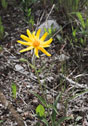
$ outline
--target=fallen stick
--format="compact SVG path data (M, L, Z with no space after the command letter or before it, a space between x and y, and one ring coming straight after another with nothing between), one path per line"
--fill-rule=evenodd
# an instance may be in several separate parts
M87 84L80 84L67 77L62 74L59 75L66 80L73 86L77 88L84 88L88 89Z
M18 124L18 126L25 126L22 118L21 115L18 114L11 103L7 100L5 96L2 92L1 90L0 93L0 100L3 105L10 111L12 115L15 119Z

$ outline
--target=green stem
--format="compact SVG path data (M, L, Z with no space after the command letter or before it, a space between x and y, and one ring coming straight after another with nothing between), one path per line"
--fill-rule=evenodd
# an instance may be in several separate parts
M32 65L33 63L35 73L38 80L39 85L41 92L42 90L42 95L45 100L47 101L47 97L46 92L45 94L43 89L42 86L38 72L36 68L35 59L35 57L36 59L35 54L33 54ZM51 116L49 108L47 108L47 110L52 121L52 116ZM51 125L54 126L54 124ZM45 87L45 89L46 89L46 88Z
M33 54L33 64L36 76L37 77L40 89L42 92L43 98L45 98L44 95L45 97L44 93L40 79L38 72L36 68L35 61L35 54Z

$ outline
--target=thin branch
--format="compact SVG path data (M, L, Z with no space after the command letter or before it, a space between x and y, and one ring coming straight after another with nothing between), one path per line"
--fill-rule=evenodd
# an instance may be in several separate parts
M53 4L53 5L47 17L46 16L46 21L47 21L54 8L55 6L55 4Z
M73 86L77 88L84 88L88 89L87 84L80 84L67 77L62 74L59 75L64 78L66 80Z
M77 75L73 78L83 77L84 76L88 76L88 74L80 74L78 75Z

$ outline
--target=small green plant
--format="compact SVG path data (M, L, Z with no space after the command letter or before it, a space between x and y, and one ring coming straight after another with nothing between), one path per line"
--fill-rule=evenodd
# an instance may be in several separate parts
M88 1L86 0L83 1L79 0L56 0L58 1L51 0L51 2L56 4L56 10L59 11L62 7L64 9L66 13L72 12L76 12L80 10L81 8L81 10L85 7L83 6L87 6L88 5Z
M46 88L44 84L43 86L40 80L39 72L36 67L36 65L35 56L39 58L39 57L38 53L39 49L48 56L51 56L51 54L50 54L43 48L48 47L49 47L51 42L52 42L53 39L51 38L48 40L44 42L45 39L48 34L46 31L43 36L40 39L40 33L41 29L39 29L36 33L35 35L35 30L32 34L27 28L27 34L29 37L24 36L26 35L21 35L21 38L25 40L26 41L28 42L23 42L19 40L17 42L22 44L25 45L30 46L25 49L24 49L19 52L22 52L30 50L34 48L34 52L32 62L32 64L27 60L23 58L22 57L19 61L27 63L32 69L34 69L36 77L37 77L38 82L40 91L41 91L41 97L39 94L32 92L31 93L38 98L41 103L36 107L35 112L36 110L36 115L37 117L40 121L38 121L38 123L40 126L42 121L42 124L44 124L44 126L60 126L62 122L64 122L66 120L71 119L71 117L63 116L62 117L58 119L57 116L59 116L58 110L57 109L57 105L58 101L60 101L62 94L62 92L59 93L56 98L53 102L53 104L49 103L48 98L47 100ZM16 92L15 90L14 92L14 85L13 88L13 94L17 93ZM31 42L28 41L31 40ZM44 86L45 88L42 87ZM50 32L51 34L51 31Z
M32 10L30 6L38 1L39 0L23 0L21 1L22 7L22 9L24 13L26 20L27 23L32 25L33 28L34 22L34 17L32 13Z
M4 120L0 120L0 123L4 122L2 121Z
M85 29L86 23L86 21L85 23L81 13L80 12L76 12L76 14L78 18L83 29Z
M0 19L0 40L3 39L4 35L4 27L2 23L1 16Z
M48 32L48 36L51 37L52 37L55 32L56 32L56 28L53 28L53 25L51 25L51 28L46 29L45 27L44 30L46 32Z
M29 8L27 12L28 23L32 25L33 28L34 22L34 17L32 15L31 8Z
M8 4L6 0L1 0L1 4L4 9L7 9Z
M72 25L72 33L73 39L75 43L79 42L83 47L84 44L85 46L88 38L88 19L84 20L84 19L81 13L80 12L76 12L72 14L76 14L76 15L78 19L78 23L77 21L78 24L76 28L75 27L74 29Z
M44 105L39 104L36 109L36 114L40 117L45 117L45 110L43 106Z
M77 34L77 29L74 29L72 25L72 33L73 39L76 43L78 41Z
M13 82L11 86L12 92L12 96L15 100L16 98L17 90L15 82L14 84Z
M38 94L33 93L40 101L42 104L43 105L40 104L37 106L36 111L37 116L39 120L41 120L42 123L43 121L44 126L51 126L49 125L54 126L60 126L62 122L65 122L63 121L71 119L71 117L68 117L64 116L58 119L57 118L58 114L59 114L57 110L57 105L59 98L60 100L61 94L61 93L57 96L55 101L54 101L53 105L48 103L47 101L46 103L46 101L43 97L38 95ZM47 121L50 120L49 122ZM48 116L48 120L47 118Z
M57 9L58 11L60 7L63 7L64 8L66 12L70 12L77 11L79 9L80 1L81 0L58 0L57 3Z
M3 126L1 125L3 122L3 120L0 120L0 126Z
M80 12L77 12L76 14L80 22L79 27L80 25L80 32L79 33L86 36L87 38L88 36L88 17L86 17L86 20L85 20Z

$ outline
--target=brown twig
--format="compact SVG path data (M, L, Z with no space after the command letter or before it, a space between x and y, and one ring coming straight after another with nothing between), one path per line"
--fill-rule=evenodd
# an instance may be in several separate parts
M71 84L71 85L77 88L84 88L88 89L87 84L80 84L67 77L62 74L59 75Z

